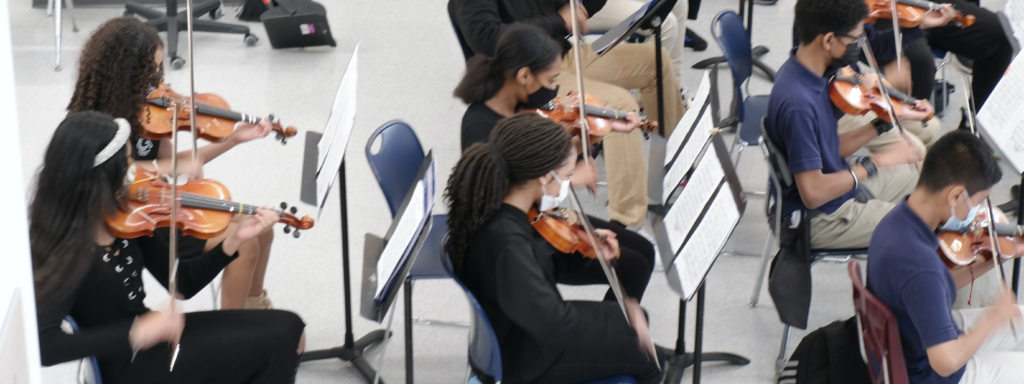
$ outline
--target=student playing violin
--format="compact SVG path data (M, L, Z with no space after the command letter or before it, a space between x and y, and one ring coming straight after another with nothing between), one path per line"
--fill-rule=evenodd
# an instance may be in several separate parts
M982 256L970 265L948 269L937 253L939 244L935 230L960 231L984 205L979 207L1002 176L991 149L980 139L965 131L953 131L940 138L926 156L917 186L909 196L901 200L877 225L869 247L867 269L867 288L892 311L896 318L910 382L914 384L937 384L942 383L981 384L1020 383L1024 375L1024 339L1016 339L1010 325L1012 320L1018 333L1024 330L1020 317L1021 308L1012 292L1006 287L992 307L952 310L958 289L970 285L974 278L994 268L992 260L981 262ZM1024 245L1018 240L1015 249L1000 249L1005 254L1024 255Z
M485 143L499 121L516 114L521 108L538 108L551 101L556 93L554 81L560 74L560 48L557 43L532 26L516 25L509 28L500 40L497 49L497 55L493 58L478 55L469 61L466 74L454 92L456 96L469 104L462 121L462 147L464 151L476 143ZM643 164L631 164L627 158L616 157L614 152L605 151L605 165L609 180L608 184L610 223L591 217L595 226L614 231L623 249L622 257L618 262L620 276L628 294L638 299L642 298L654 267L654 248L650 241L625 227L623 223L634 224L636 211L646 213L646 189L637 187L646 184L646 173L641 172ZM585 187L595 190L599 175L594 161L578 160L571 182L574 186ZM598 262L581 271L564 277L558 282L568 284L603 284L607 282ZM635 113L629 113L626 120L616 120L611 123L614 130L609 136L630 132L637 126L639 119ZM614 298L609 290L607 300Z
M105 226L105 217L126 207L128 187L134 179L135 166L128 141L131 129L129 121L92 111L71 114L58 126L44 156L29 208L29 229L38 314L41 361L45 366L96 356L105 383L293 383L303 345L303 321L293 313L281 311L231 311L179 313L171 303L160 311L152 311L144 305L143 269L148 269L163 286L169 286L169 251L166 242L154 238L118 239ZM221 242L206 252L182 253L177 269L176 292L188 299L200 291L226 266L236 259L243 244L252 241L277 221L276 213L260 210L229 229ZM61 321L69 315L79 324L80 332L71 336L61 331ZM172 368L173 345L181 345Z
M659 383L662 375L649 351L653 351L644 314L635 300L626 299L632 329L616 302L564 301L556 286L558 279L586 267L587 261L580 254L559 254L531 225L527 213L531 208L550 209L566 197L567 181L572 177L577 155L571 137L561 125L533 114L522 114L503 119L492 132L488 143L475 143L464 152L449 178L444 198L449 207L449 235L444 244L459 277L480 302L495 329L502 355L504 383L576 383L624 374L632 375L641 383ZM614 232L597 229L608 240L600 245L604 256L611 258L619 251Z
M158 86L163 76L163 45L156 30L133 17L121 17L107 21L96 30L85 45L79 65L78 78L72 98L67 108L70 113L95 110L128 120L132 128L131 143L134 147L133 157L141 168L169 174L172 143L168 140L152 141L141 136L140 112L148 94ZM273 239L273 230L259 234L258 241L246 242L239 251L240 259L225 268L222 282L221 309L271 309L271 303L263 287L264 277L268 263ZM239 123L232 134L223 142L206 145L198 149L198 164L190 164L190 151L179 154L179 173L202 178L202 162L212 160L238 144L267 136L271 129L265 120L259 124ZM212 249L223 240L223 235L208 241L185 236L178 242L182 253L201 253ZM155 235L168 240L170 231L163 227Z

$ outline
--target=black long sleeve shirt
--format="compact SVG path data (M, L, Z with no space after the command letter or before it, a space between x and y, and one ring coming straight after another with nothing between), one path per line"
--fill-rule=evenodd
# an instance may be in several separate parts
M565 26L565 21L558 12L561 7L568 3L568 0L449 0L448 5L449 16L461 34L463 48L467 59L475 54L481 54L493 57L499 36L513 23L523 23L536 26L561 43L563 47L563 53L569 50L570 46L565 38L569 33ZM594 15L603 7L607 0L582 0L581 3L590 15Z
M502 354L504 381L511 384L533 381L555 363L568 343L599 342L613 332L622 331L625 322L617 302L564 301L555 285L559 278L586 265L590 261L578 254L563 254L554 249L531 226L526 214L517 208L503 204L500 210L479 230L467 252L460 278L481 304L495 329Z
M132 352L128 338L129 331L136 317L149 311L142 302L146 296L142 282L143 267L147 269L166 289L169 275L168 244L158 238L144 237L130 240L117 239L108 249L83 250L83 257L93 258L89 272L71 295L58 304L40 306L38 314L39 333L42 364L48 366L96 355L102 359L130 359ZM237 253L228 257L220 245L203 255L181 255L178 268L177 291L187 299L199 292L226 266L237 257ZM81 328L78 334L66 334L60 328L62 320L70 314Z

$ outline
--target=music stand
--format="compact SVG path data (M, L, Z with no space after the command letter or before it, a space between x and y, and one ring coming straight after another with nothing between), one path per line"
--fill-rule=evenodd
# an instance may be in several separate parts
M129 1L125 5L125 16L139 15L148 20L147 24L162 32L167 32L167 43L164 47L174 69L181 69L184 65L186 60L177 55L178 32L185 30L188 22L187 11L177 11L177 0L166 0L166 13L162 13L139 3ZM218 19L224 14L220 0L212 0L193 6L193 30L197 32L244 34L244 41L247 46L253 46L258 42L258 38L250 33L249 28L244 26L197 19L203 15L208 14L214 19Z
M661 38L661 24L667 12L658 12L664 8L670 11L677 0L651 0L629 17L614 27L591 44L594 51L598 55L598 59L619 44L623 42L641 28L650 28L654 31L655 49L656 84L658 113L657 119L659 132L664 138L664 107L663 82Z
M770 81L774 82L776 72L760 60L762 56L769 52L768 48L764 46L757 46L752 48L751 53L752 61L753 65L763 71ZM749 38L751 38L754 0L739 0L739 15L741 18L746 14L746 32ZM716 64L727 62L724 56L718 56L700 61L692 66L692 68L699 69L706 69Z

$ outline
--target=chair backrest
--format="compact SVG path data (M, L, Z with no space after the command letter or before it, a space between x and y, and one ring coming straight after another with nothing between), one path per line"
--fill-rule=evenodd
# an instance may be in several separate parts
M415 133L407 123L399 120L394 120L384 124L375 131L368 140L365 151L367 159L389 206L392 216L396 214L415 179L418 171L425 157L423 150ZM381 141L377 153L372 152L373 144L379 137Z
M450 278L460 286L468 299L472 313L468 353L470 364L474 373L482 383L493 383L502 381L502 369L501 354L497 338L489 319L482 307L473 294L455 275L450 256L446 253L443 258L442 263Z
M734 84L733 97L733 108L736 118L743 117L743 105L741 101L745 98L741 86L751 77L753 69L753 59L750 39L745 30L742 19L733 11L722 11L714 18L711 27L711 33L718 44L732 72Z
M98 361L94 355L82 360L79 370L78 383L81 384L102 384L102 379L100 373ZM69 325L73 333L76 334L80 332L79 327L71 316L66 316L64 319Z
M872 382L876 384L884 383L891 384L909 384L909 381L896 319L892 312L866 288L861 277L860 267L857 261L849 261L848 270L853 286L853 298L864 355Z

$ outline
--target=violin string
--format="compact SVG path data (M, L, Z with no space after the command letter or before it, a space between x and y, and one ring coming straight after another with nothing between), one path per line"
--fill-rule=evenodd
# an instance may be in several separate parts
M902 60L903 56L902 47L902 37L899 24L899 19L897 5L897 0L891 0L890 2L894 37L895 43L897 70L898 72L902 73Z

